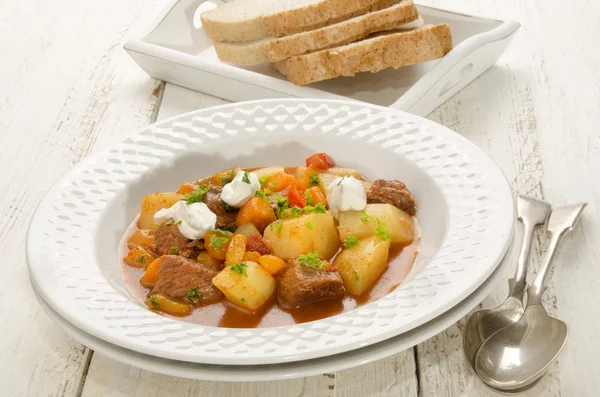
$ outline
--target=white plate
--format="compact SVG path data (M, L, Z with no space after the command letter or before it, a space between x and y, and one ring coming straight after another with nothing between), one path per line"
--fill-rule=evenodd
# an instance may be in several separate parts
M317 359L272 365L263 365L235 366L200 364L158 358L129 350L113 345L84 332L61 317L40 297L34 284L35 294L45 312L70 336L97 352L123 363L146 370L168 375L200 380L223 381L266 381L299 378L338 371L369 363L393 355L420 343L444 330L466 315L491 291L502 276L503 270L513 256L507 254L499 267L475 292L453 308L442 315L408 332L382 342L350 352Z
M235 102L247 100L294 97L355 100L390 107L423 116L434 110L494 64L504 51L521 25L513 21L502 21L474 16L418 5L418 12L428 24L449 24L452 32L454 48L442 59L401 68L397 70L390 68L378 73L359 73L354 77L342 77L304 86L297 86L291 83L267 64L250 67L241 67L222 62L218 59L215 50L200 24L199 14L223 2L217 0L173 0L158 17L157 21L143 37L129 42L123 47L143 70L155 78Z
M349 102L314 100L269 100L232 104L188 113L147 127L131 138L105 152L89 157L60 180L49 192L34 215L28 234L27 254L30 273L45 301L64 318L82 330L108 342L142 353L175 360L226 365L269 364L310 359L344 352L376 343L412 329L444 313L472 293L489 277L506 251L512 234L514 214L512 194L504 176L490 158L466 139L442 126L413 115L371 105ZM419 219L423 234L421 252L406 282L385 297L352 311L318 321L293 326L257 329L229 329L195 325L160 316L146 309L131 296L122 279L116 250L123 232L139 210L141 198L150 192L175 190L181 181L193 180L231 166L294 165L315 151L328 151L339 164L362 170L367 178L399 179L406 182L419 204Z

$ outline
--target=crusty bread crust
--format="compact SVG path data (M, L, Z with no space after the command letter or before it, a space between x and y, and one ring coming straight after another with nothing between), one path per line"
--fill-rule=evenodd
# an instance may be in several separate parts
M418 18L418 12L412 0L405 0L392 6L328 26L306 32L274 39L242 44L238 43L224 43L214 42L214 46L219 59L223 61L241 65L252 65L268 61L273 63L296 55L300 55L327 48L334 47L360 40L376 32L393 29L400 25L414 21Z
M324 0L305 6L280 12L266 13L258 17L247 19L228 19L222 16L236 13L236 5L245 2L255 2L258 7L260 3L256 0L236 0L200 14L202 25L209 38L218 42L245 43L261 40L266 38L281 37L315 29L388 7L402 0Z
M297 85L304 85L341 76L353 76L359 72L377 72L390 67L397 68L404 66L433 60L442 57L452 49L452 39L449 25L441 24L404 32L391 32L383 34L379 34L361 41L342 46L293 57L273 64L274 67L287 76L288 80Z

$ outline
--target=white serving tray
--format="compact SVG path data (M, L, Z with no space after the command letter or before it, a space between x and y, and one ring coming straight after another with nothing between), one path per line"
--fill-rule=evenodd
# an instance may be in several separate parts
M425 116L438 107L494 64L501 55L520 26L517 22L509 21L505 22L466 15L418 5L419 13L427 24L448 23L451 27L455 48L440 60L398 69L388 69L376 74L360 73L353 77L344 77L304 86L295 86L267 64L251 67L240 67L219 61L212 45L200 24L199 14L220 4L220 0L174 0L159 17L148 33L140 39L128 42L124 47L133 59L151 76L171 83L232 101L240 101L258 99L299 97L356 100L389 107Z

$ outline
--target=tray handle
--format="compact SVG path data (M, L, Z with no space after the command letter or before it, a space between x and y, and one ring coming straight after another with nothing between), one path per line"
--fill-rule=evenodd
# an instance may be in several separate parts
M443 58L438 61L424 77L415 84L399 99L389 107L422 116L426 116L492 66L502 54L521 25L513 21L507 21L492 30L473 36L460 43Z

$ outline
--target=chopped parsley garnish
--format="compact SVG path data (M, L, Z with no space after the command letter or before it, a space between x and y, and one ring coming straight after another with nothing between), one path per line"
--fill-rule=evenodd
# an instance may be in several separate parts
M169 226L174 224L174 221L171 219L164 224L167 226Z
M311 213L326 213L326 208L324 204L318 204L315 206L308 206L304 207L304 212L308 214Z
M182 224L182 221L180 220L176 222L175 225L178 226Z
M297 263L302 266L315 269L320 270L322 269L326 262L322 260L318 257L318 253L316 250L311 253L303 255L299 255L297 258Z
M305 194L306 201L306 205L308 206L312 206L313 200L312 195L308 193L308 189Z
M239 274L240 275L247 276L247 272L246 271L247 266L245 262L240 262L240 263L228 265L228 268L235 273Z
M219 251L223 251L224 249L224 245L230 240L229 236L225 231L217 229L218 230L215 230L216 233L212 235L210 239L209 246L215 248L215 250ZM217 236L217 233L222 235L220 237Z
M199 299L201 299L202 295L199 291L199 287L197 286L193 286L186 294L187 297L190 301L195 302Z
M255 195L256 197L267 198L267 197L271 192L267 189L260 189L255 192Z
M357 283L359 281L359 277L358 273L354 270L353 269L354 277L354 283Z
M261 185L265 184L267 180L269 177L269 175L264 175L260 177L259 176L259 181Z
M246 300L243 296L240 300L242 301L240 302L244 302L245 304Z
M313 230L313 226L312 223L307 221L305 224L306 226L309 230Z
M277 229L277 234L280 235L282 230L283 222L282 223L281 219L270 224L270 229Z
M221 176L220 179L221 185L224 186L229 183L232 182L235 176L235 173L233 169L232 168L225 176Z
M232 206L223 201L221 201L222 203L223 209L226 211L232 211L236 208Z
M304 211L300 208L295 206L296 207L291 208L290 213L291 217L293 218L297 218L301 216L303 212Z
M185 196L186 202L189 205L195 203L202 202L202 201L204 197L208 192L210 188L208 184L201 186L195 190L191 193Z
M315 213L326 213L326 208L324 204L318 204L313 208L315 209Z
M242 178L242 182L249 184L251 183L249 178L249 174L246 170Z
M377 219L377 226L375 232L376 237L378 238L379 242L387 240L390 240L391 238L388 232L387 227L384 223Z
M271 181L268 186L273 189L275 189L277 186L275 182Z
M150 230L146 233L150 236L153 236L154 235L154 231L152 230Z
M155 296L151 296L150 298L150 302L152 306L155 309L159 309L160 307L160 303L159 305L158 298Z
M360 219L362 223L368 223L373 217L369 215L364 211L361 212L361 217Z
M310 185L315 186L319 184L319 178L317 174L310 176L309 181Z
M174 245L169 248L169 253L173 255L178 255L179 251L179 248L178 247Z
M136 260L137 262L142 263L146 263L147 259L145 256L139 256Z
M277 216L280 217L282 212L283 211L289 208L289 201L287 197L283 197L283 198L277 194L275 194L276 204L276 211L275 211Z
M350 236L345 239L344 244L343 244L346 249L353 247L359 244L359 239L355 236Z

